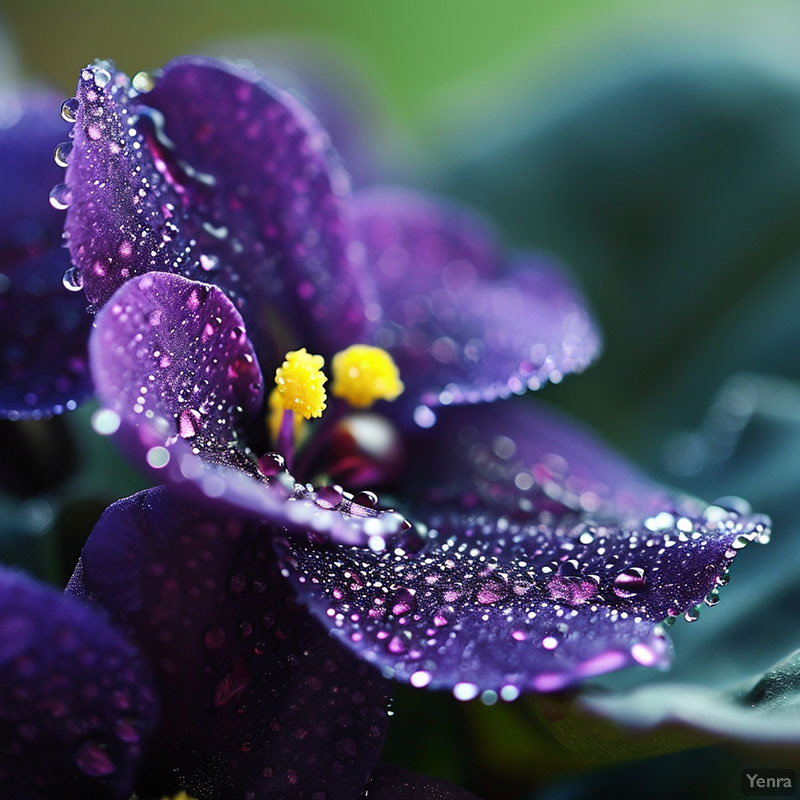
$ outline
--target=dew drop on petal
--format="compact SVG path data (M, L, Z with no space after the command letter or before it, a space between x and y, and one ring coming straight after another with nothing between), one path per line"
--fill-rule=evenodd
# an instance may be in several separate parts
M196 436L201 426L201 413L195 409L189 408L182 411L179 417L178 428L179 434L182 438L187 439Z
M114 434L119 428L121 420L118 414L111 409L105 408L101 408L94 412L91 419L92 428L99 434L105 436Z
M365 490L366 491L360 491L354 495L352 503L368 508L376 508L378 504L379 500L378 496L374 492Z
M420 428L427 429L433 427L437 418L435 412L430 408L428 406L420 405L414 411L413 415L414 421Z
M518 698L520 694L520 690L515 686L511 684L507 684L500 689L500 698L507 702L512 702Z
M139 93L146 93L151 91L155 86L155 77L153 74L146 71L140 71L133 76L131 83L132 87Z
M342 503L343 495L341 488L337 486L325 486L316 490L314 501L321 507L327 509L335 509Z
M698 620L700 616L700 606L694 606L686 611L683 616L686 621L690 623Z
M99 88L103 88L108 85L111 79L111 75L109 71L103 68L97 68L94 72L94 79L95 85Z
M87 775L94 777L98 777L108 775L114 772L116 768L104 748L97 744L89 742L84 742L78 749L75 758L75 762L79 769Z
M62 142L55 148L54 155L54 160L57 165L64 168L68 165L68 159L73 147L72 142Z
M639 567L631 567L620 572L614 579L614 592L618 597L625 598L630 598L643 591L646 587L647 583L645 574L645 570Z
M68 207L71 200L71 191L67 184L62 183L54 186L50 192L49 197L50 205L57 210L64 210Z
M147 463L151 468L160 469L164 467L169 463L170 457L169 451L164 446L156 446L151 448L147 451L146 458Z
M62 278L62 284L68 291L75 292L81 291L83 285L80 270L76 267L73 266L66 269Z
M258 468L262 475L266 477L273 477L278 474L285 471L286 467L285 459L279 453L270 452L261 456L258 460Z
M468 701L473 699L478 696L479 690L475 684L468 682L459 682L453 688L453 694L456 699L462 701Z
M432 678L432 676L430 672L423 670L418 670L411 675L409 680L410 680L411 685L417 688L423 688L429 684Z
M78 99L73 97L64 101L61 106L61 115L64 120L70 123L75 123L77 118L77 114L79 107L79 103Z

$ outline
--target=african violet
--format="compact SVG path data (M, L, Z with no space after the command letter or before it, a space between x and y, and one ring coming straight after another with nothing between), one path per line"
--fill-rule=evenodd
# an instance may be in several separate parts
M76 98L63 104L64 117L75 122L70 147L58 148L68 170L50 198L67 209L65 233L73 263L64 277L69 288L84 291L95 317L89 348L92 377L103 408L94 417L98 432L117 435L128 452L167 485L114 503L92 532L67 591L107 613L100 624L141 654L142 674L130 678L162 711L153 728L150 705L139 710L136 745L114 760L120 712L94 718L93 737L111 767L99 772L74 759L64 767L63 782L90 779L86 796L126 797L141 747L137 787L145 793L184 790L198 798L359 797L377 761L385 733L391 678L422 688L448 688L459 700L512 701L524 692L549 692L627 665L666 667L672 651L661 622L714 602L738 549L770 535L767 518L664 491L572 422L512 397L586 367L599 351L599 338L582 300L558 266L535 254L508 255L481 218L437 199L391 188L349 192L347 176L314 118L294 99L243 66L185 57L131 81L106 61L82 70ZM41 798L53 796L54 750L73 751L83 734L50 723L55 711L34 701L2 759L9 775L21 753ZM3 651L0 680L13 680L21 664ZM27 655L33 664L49 640L31 638ZM333 363L332 398L325 396L324 360ZM64 614L95 614L67 597ZM98 691L97 707L111 708L116 695ZM76 684L66 682L62 701L70 709ZM12 631L30 610L1 621Z

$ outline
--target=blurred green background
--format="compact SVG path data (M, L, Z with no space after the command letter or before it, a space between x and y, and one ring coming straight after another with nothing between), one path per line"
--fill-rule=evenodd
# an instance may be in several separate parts
M209 52L295 66L314 90L321 64L336 64L343 77L326 101L351 113L351 141L340 143L360 182L388 177L459 197L487 211L512 244L555 251L579 275L607 337L606 355L593 369L541 394L581 417L663 479L705 495L742 494L776 518L776 543L741 560L721 606L691 630L679 630L675 679L720 687L759 672L800 644L796 618L800 535L795 504L800 475L800 270L800 6L796 0L674 0L669 4L637 0L483 1L268 0L237 2L6 2L0 15L19 67L0 57L5 81L44 81L69 94L81 66L96 57L111 58L129 73L156 67L182 52ZM489 798L542 798L615 797L738 796L739 766L800 764L798 749L779 750L748 741L747 722L723 737L696 733L696 725L666 725L647 735L631 735L606 722L588 721L568 707L531 702L488 708L400 688L386 757L409 768L454 779ZM67 419L19 426L12 446L29 454L30 476L15 468L17 496L4 497L3 557L62 583L87 532L106 504L144 484L90 428L88 408ZM725 381L742 372L775 374L780 380L744 378L717 396ZM69 452L79 466L67 477L52 466ZM795 689L787 689L787 709L796 710ZM708 704L728 703L731 697L708 694ZM320 51L322 63L304 56Z

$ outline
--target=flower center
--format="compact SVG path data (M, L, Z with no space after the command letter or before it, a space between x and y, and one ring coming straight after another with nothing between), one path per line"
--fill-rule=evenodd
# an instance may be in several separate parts
M324 362L323 356L310 354L304 348L287 353L283 362L275 374L275 387L269 397L269 408L266 420L272 440L285 460L288 468L292 470L296 448L302 448L302 461L305 466L317 458L318 452L337 438L338 424L345 416L345 403L338 403L311 441L305 420L321 417L326 407L327 396L324 386L328 379L322 370ZM355 408L366 409L379 399L394 400L401 394L404 388L396 365L389 354L380 348L361 344L351 346L333 356L333 394Z
M371 407L376 400L394 401L404 390L397 366L389 354L381 348L362 344L355 344L336 354L332 360L333 379L332 392L334 396L344 399L353 407L362 408Z
M322 356L309 354L304 347L299 350L288 352L282 365L276 370L275 377L276 387L284 409L292 411L306 419L321 417L326 405L327 396L324 387L327 377L322 370L325 361Z

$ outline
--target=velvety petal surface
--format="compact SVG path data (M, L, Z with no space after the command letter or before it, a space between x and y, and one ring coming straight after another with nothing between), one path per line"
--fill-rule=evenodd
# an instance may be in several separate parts
M165 707L158 739L145 773L150 792L179 786L200 800L262 800L266 798L358 798L379 753L386 728L387 685L376 671L340 647L295 601L291 589L279 573L269 546L269 528L188 506L162 488L143 492L108 508L88 540L70 590L88 596L108 609L116 622L130 633L152 660Z
M400 797L406 800L479 800L477 795L447 781L422 775L387 764L379 764L371 776L365 796L365 800L395 800Z
M18 95L0 91L0 167L5 189L0 200L0 370L4 378L0 390L0 418L40 417L72 408L91 392L86 355L86 345L91 319L85 312L83 299L67 291L62 284L62 277L69 264L69 256L62 246L63 215L48 204L48 192L63 179L63 171L52 161L55 147L67 138L70 127L58 116L59 98L47 92L33 91Z
M123 800L131 795L139 758L153 733L157 712L149 672L137 650L95 610L15 571L0 568L0 795L11 800L61 800L70 796L98 800Z
M392 676L416 686L450 687L458 699L512 700L522 691L553 691L584 678L630 665L667 666L670 648L661 623L705 601L713 605L733 558L750 540L766 541L770 531L768 518L670 496L653 486L649 497L663 499L645 515L641 498L616 498L625 470L618 455L602 453L597 442L587 438L587 456L572 463L561 457L557 479L541 464L543 447L536 434L547 418L536 420L537 409L529 408L530 428L513 408L501 417L494 407L450 409L435 434L441 437L408 472L423 479L414 501L429 529L426 547L416 555L400 549L379 553L338 547L334 555L313 546L278 540L283 565L301 596L344 642ZM559 433L565 434L565 452L571 456L584 433L569 430L565 420L556 418L548 434L557 454ZM462 487L460 504L448 491L453 485ZM474 495L462 493L472 482Z
M172 419L172 433L187 440L196 439L198 449L222 454L236 441L238 432L259 411L263 398L263 378L240 314L221 290L213 286L164 273L148 273L125 284L100 313L91 343L92 374L100 396L120 417Z
M393 353L406 386L406 401L427 407L488 401L536 389L549 380L558 382L564 374L584 369L598 353L601 343L581 296L557 266L540 255L521 256L511 265L483 220L465 210L401 190L381 189L362 192L356 196L357 230L378 289L383 314L375 334L376 343ZM423 424L430 414L421 411Z
M256 459L239 441L239 431L262 407L263 379L240 314L219 288L166 273L149 273L130 280L118 290L97 317L90 345L91 368L98 395L106 407L94 420L100 433L118 433L134 457L156 473L160 480L177 486L191 495L288 526L292 530L324 532L336 541L365 544L371 537L390 536L402 530L403 520L399 515L362 507L341 494L335 503L283 473L270 482L258 469Z
M78 85L74 148L67 173L71 196L66 225L72 257L79 270L77 277L94 308L100 307L127 278L155 269L219 284L241 309L262 358L279 359L292 343L330 351L359 337L364 321L359 268L348 251L349 229L342 200L348 189L348 178L331 152L327 136L294 97L264 82L256 72L211 59L186 57L168 63L150 91L142 94L133 89L127 77L104 61L83 69ZM133 84L143 88L141 75Z

